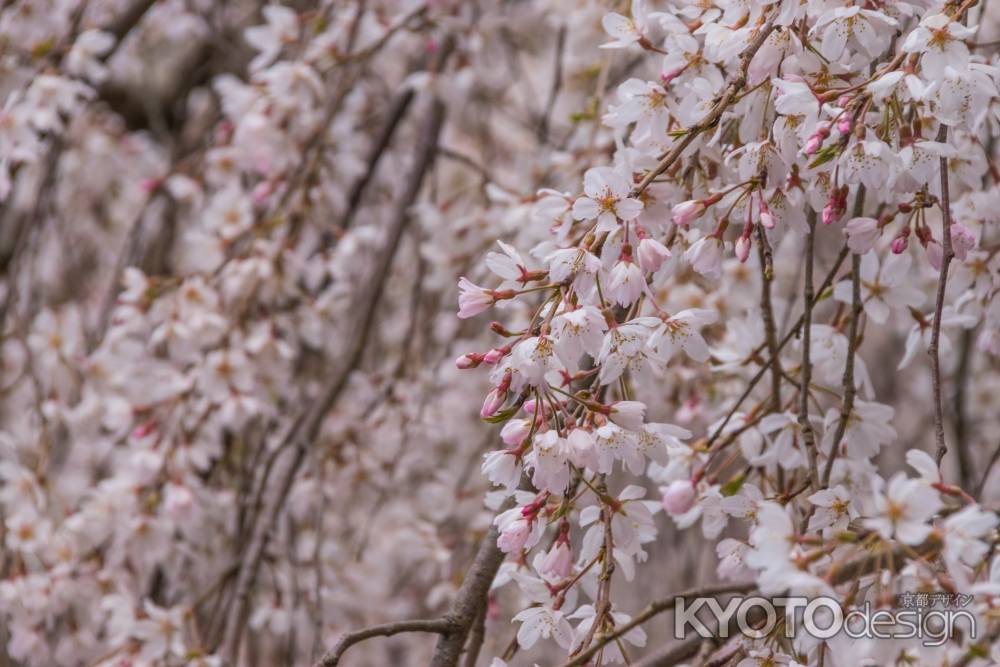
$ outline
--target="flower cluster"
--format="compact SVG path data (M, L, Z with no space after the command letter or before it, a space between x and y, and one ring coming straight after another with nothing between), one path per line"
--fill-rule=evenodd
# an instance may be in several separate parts
M551 636L571 665L619 662L647 641L644 633L618 631L639 608L617 593L660 548L660 509L682 530L696 526L716 546L719 578L753 583L761 593L838 596L845 608L912 590L956 590L975 595L983 628L996 618L986 570L997 539L997 516L972 495L988 491L962 427L944 433L940 360L966 374L978 339L980 373L995 367L997 297L1000 275L996 230L1000 194L990 160L1000 109L996 56L973 51L975 2L896 6L817 3L649 3L633 0L628 14L605 14L606 48L624 51L659 75L620 82L601 119L609 136L607 165L587 167L580 191L539 190L531 218L552 234L521 251L505 242L484 261L494 275L479 286L463 278L460 318L496 309L500 320L489 327L503 342L459 358L458 368L488 367L492 387L479 414L500 425L504 448L486 454L481 471L499 490L488 494L506 561L499 582L514 581L531 606L514 617L520 650ZM948 664L989 652L967 636L936 652L905 641L843 643L799 635L793 643L745 640L739 665L820 664L860 664L877 653L876 663ZM928 438L905 454L909 468L884 477L877 463L900 446L898 406L878 400L883 383L869 370L865 343L899 322L907 342L886 348L893 371L914 365L922 348L932 357L920 378ZM947 452L958 462L953 484L940 468Z
M740 665L989 664L1000 661L997 442L1000 417L1000 181L995 162L1000 110L996 7L982 0L888 2L639 0L482 2L463 0L12 0L0 5L0 663L38 667L223 667L313 664L427 665L628 664L669 651L668 660ZM664 595L705 586L715 591L834 596L848 608L920 590L967 594L980 631L929 649L912 640L750 639L669 641L652 630Z

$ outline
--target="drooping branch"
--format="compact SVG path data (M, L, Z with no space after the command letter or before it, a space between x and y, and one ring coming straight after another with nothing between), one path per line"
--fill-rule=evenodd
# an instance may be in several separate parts
M848 332L848 346L842 382L843 392L843 400L841 412L826 464L823 471L822 486L828 486L841 441L846 431L854 406L856 387L854 376L855 359L858 345L858 325L863 305L860 294L860 255L852 254L851 284L852 288L851 317ZM854 218L862 214L866 192L862 183L858 188L854 205Z
M942 214L942 256L931 331L931 336L928 352L931 362L933 398L934 402L934 420L937 463L939 467L947 451L944 426L939 349L940 331L949 267L954 256L951 239L951 229L952 221L950 209L950 200L948 170L948 159L942 156L939 161L941 188L940 206ZM946 126L942 124L937 137L938 143L946 143L948 130Z
M803 283L802 347L799 398L798 421L809 462L810 479L814 489L820 489L816 435L809 418L809 401L812 372L811 345L812 314L815 298L813 290L814 250L817 212L810 210L807 214L807 230L805 240L804 274Z

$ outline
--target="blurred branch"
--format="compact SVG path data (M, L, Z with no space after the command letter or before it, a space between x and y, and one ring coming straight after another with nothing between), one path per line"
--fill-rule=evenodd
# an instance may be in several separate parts
M538 127L537 136L542 145L548 143L548 137L551 118L563 81L563 56L566 42L567 28L564 23L558 30L554 55L553 78L545 108Z
M373 264L369 279L361 282L364 287L354 301L352 328L344 338L344 353L338 358L328 380L314 401L304 411L279 448L292 451L275 482L276 489L257 518L250 543L244 553L237 581L234 602L228 613L222 641L222 654L230 664L235 664L249 609L249 602L269 536L307 451L317 437L324 417L340 396L350 375L359 365L374 322L376 309L403 233L410 219L409 209L417 199L425 177L433 162L445 115L445 103L436 98L432 101L421 131L416 151L417 156L407 180L406 188L397 205L389 226L385 245Z

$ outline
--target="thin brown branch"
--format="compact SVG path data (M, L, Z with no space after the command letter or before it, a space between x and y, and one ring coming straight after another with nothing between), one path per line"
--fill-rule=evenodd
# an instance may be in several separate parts
M808 227L805 240L804 276L803 287L802 344L798 420L808 458L810 478L813 488L817 490L821 489L818 469L818 459L815 432L809 419L809 396L812 372L811 351L811 330L812 314L815 298L813 289L814 249L815 242L816 212L811 209L807 214L807 223Z
M413 87L409 87L397 95L391 104L383 127L369 153L365 172L359 176L352 186L349 193L345 212L340 224L341 229L345 230L349 228L359 207L362 195L375 174L381 158L390 143L395 132L410 107L415 94Z
M488 600L483 600L484 603L477 616L470 632L465 652L465 667L475 667L485 638L485 624L488 604Z
M973 463L970 456L968 438L969 440L967 400L967 395L972 354L975 347L972 328L962 330L960 342L959 361L955 376L955 389L952 406L954 423L953 427L959 472L959 485L962 489L973 490Z
M748 592L756 588L756 583L747 583L711 585L682 592L672 596L651 602L648 606L629 621L608 634L598 634L590 648L564 663L561 667L578 667L588 662L602 647L622 637L635 628L661 613L674 609L680 600L689 600L701 597L716 597L727 594Z
M729 412L712 433L705 445L709 447L716 442L727 425L743 403L750 395L760 381L770 368L770 361L766 361L748 383L746 388ZM825 278L818 291L821 295L829 288L849 251L845 243ZM804 323L804 317L802 315L778 343L777 348L779 352L797 335Z
M838 455L840 444L850 420L853 411L856 389L854 378L854 369L858 338L857 334L858 324L862 310L862 304L860 294L860 255L853 254L851 278L852 288L852 298L851 317L848 333L848 343L847 356L842 380L843 392L843 401L837 426L825 466L822 479L822 487L828 486L834 463Z
M769 256L770 251L762 226L757 224L757 244L761 275L761 305L763 316L765 332L765 339L769 354L772 380L771 395L771 412L781 412L781 386L782 370L777 340L777 332L773 307L771 290L773 279L773 264Z
M736 96L746 83L747 71L753 58L776 27L773 23L769 22L759 28L753 39L740 57L740 66L729 82L718 101L703 119L691 127L683 130L683 139L668 152L653 169L647 172L633 190L633 197L641 194L654 180L674 163L697 136L717 123L723 114L735 100Z
M934 410L935 439L937 448L936 461L939 467L947 451L944 426L939 349L940 331L949 267L954 256L951 240L951 223L950 200L947 157L941 157L939 161L941 184L941 195L940 204L942 215L942 256L928 353L931 363ZM942 144L947 141L947 126L942 125L938 132L937 141Z
M402 621L375 626L344 635L333 648L316 663L314 667L337 667L342 656L353 645L374 637L389 637L400 633L421 632L425 633L446 634L454 629L452 622L446 618L439 619L417 620Z
M852 289L851 317L848 333L848 348L842 380L843 400L841 412L826 464L823 472L822 487L828 486L834 463L837 457L841 441L846 431L854 406L856 387L854 376L855 359L858 345L858 325L863 306L860 294L860 255L852 253L852 269L851 273ZM859 217L863 210L866 191L862 183L858 188L854 204L853 217Z

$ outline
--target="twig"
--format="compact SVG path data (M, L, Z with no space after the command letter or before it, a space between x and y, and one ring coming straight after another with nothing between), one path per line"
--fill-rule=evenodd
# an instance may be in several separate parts
M473 625L470 633L466 648L465 667L475 667L485 638L485 624L488 604L488 600L483 600L483 604Z
M773 269L770 261L766 238L764 234L762 224L757 226L758 253L761 275L761 304L765 329L765 335L766 343L770 357L769 362L772 377L771 404L770 411L775 412L781 412L781 382L782 370L777 341L776 325L772 303L771 286L773 279Z
M702 120L684 131L684 136L676 146L661 159L659 163L644 176L632 191L632 197L642 193L654 179L669 168L700 133L714 126L728 107L732 104L737 94L745 84L749 65L758 51L776 27L773 23L768 23L759 29L755 37L741 55L739 68L726 87L719 100Z
M844 396L839 419L823 474L822 483L823 487L828 486L834 463L837 457L841 441L844 436L853 411L856 388L854 378L854 364L858 340L857 333L858 323L862 309L860 294L860 255L852 253L852 271L851 275L852 291L852 299L851 318L848 333L848 343L847 356L842 381Z
M931 361L932 381L934 404L934 415L935 437L937 447L936 460L939 467L947 451L944 428L939 351L940 330L949 266L954 255L951 240L951 225L950 200L947 157L941 157L939 161L941 184L942 238L942 259L939 276L934 314L932 322L931 337L928 351ZM938 132L937 141L944 144L947 140L948 127L942 124Z
M616 629L613 633L597 635L593 645L585 651L564 663L561 667L578 667L586 663L604 646L622 637L633 629L639 626L660 613L674 609L678 601L704 597L716 597L724 594L749 592L755 588L757 584L752 583L724 584L707 586L682 592L672 596L651 602L648 606L629 621Z
M961 488L971 490L973 482L972 462L969 455L968 446L968 417L966 404L970 364L974 347L973 342L973 329L969 328L962 331L961 335L959 361L955 377L955 390L953 401L954 434L959 471L959 484Z
M818 456L816 450L816 436L809 419L809 395L812 371L811 356L811 324L815 295L813 291L814 245L815 240L816 212L810 209L807 214L807 230L805 242L804 278L803 287L802 344L798 421L802 434L809 461L811 482L815 490L820 490L820 479L818 471Z
M413 632L420 632L440 634L445 634L454 629L451 621L445 618L438 619L399 621L375 626L344 635L333 648L316 663L315 667L336 667L344 653L353 645L374 637L387 637L402 633Z
M759 381L763 378L770 366L769 362L765 362L749 382L746 388L724 419L720 423L707 441L706 446L710 447L719 437L724 429L743 403L751 394ZM849 250L845 243L832 267L825 278L818 292L821 295L831 285L836 274L847 255ZM778 343L777 349L779 353L799 331L804 324L804 317L800 316L795 324Z
M369 154L365 171L353 184L347 199L346 209L340 225L342 230L348 229L352 223L359 206L362 195L367 186L374 176L380 159L388 146L395 132L410 106L415 94L413 87L408 87L395 98L391 105L384 125Z
M822 477L822 487L828 486L834 463L837 457L840 443L846 431L854 405L856 390L854 375L855 360L858 343L858 324L863 306L860 294L860 255L852 253L852 269L851 273L852 295L851 318L848 333L848 346L842 382L844 395L840 417ZM860 184L858 188L854 204L853 216L858 217L862 214L866 192L864 184Z
M994 466L1000 458L1000 444L998 444L991 457L989 462L985 468L983 475L975 494L976 499L981 499L992 470Z

